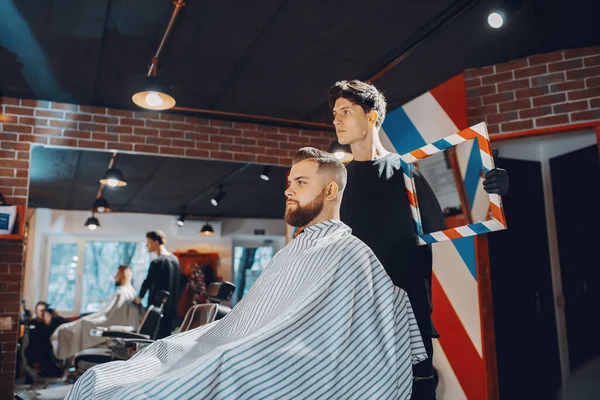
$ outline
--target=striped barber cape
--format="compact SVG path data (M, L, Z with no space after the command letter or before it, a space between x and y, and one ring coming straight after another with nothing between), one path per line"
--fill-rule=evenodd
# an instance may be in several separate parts
M409 399L412 387L412 365L427 358L407 294L394 285L373 253L362 241L351 235L351 229L340 221L329 220L307 228L275 256L244 297L225 318L199 328L162 339L145 348L128 361L116 361L91 368L76 382L66 399L225 399L237 400L254 399Z

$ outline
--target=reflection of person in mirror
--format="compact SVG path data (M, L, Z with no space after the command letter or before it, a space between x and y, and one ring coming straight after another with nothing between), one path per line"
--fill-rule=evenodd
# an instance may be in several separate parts
M139 326L142 315L141 306L133 304L137 294L132 284L132 269L127 265L120 265L115 276L115 292L108 304L103 310L85 316L75 321L60 325L53 333L51 339L54 353L58 359L65 360L76 355L79 351L96 346L106 341L105 338L90 335L90 330L100 327L121 326L130 326L135 330Z
M180 265L177 257L168 251L166 247L166 235L161 231L151 231L146 234L148 251L157 255L150 265L147 276L141 287L139 295L136 299L136 303L140 303L149 290L149 296L148 305L154 304L156 306L160 305L156 297L157 293L162 290L169 292L169 297L163 308L163 317L161 321L157 337L160 339L168 336L172 334L174 320L177 316L177 306L180 295L180 288L181 274Z
M400 162L400 156L385 150L379 139L380 130L386 114L386 101L382 93L372 85L356 80L337 82L329 91L329 103L333 110L333 121L339 143L351 145L354 160L347 164L348 182L341 210L341 220L352 228L353 233L370 247L381 262L394 283L408 293L429 358L414 366L413 399L435 399L432 359L432 338L439 337L431 319L432 305L431 301L432 253L430 246L418 246ZM444 217L439 204L431 188L423 176L415 169L414 178L424 232L431 232L445 229ZM489 172L483 188L489 193L505 194L508 189L508 176L505 170L494 170Z
M250 399L379 399L410 400L412 386L412 365L424 359L426 354L406 292L395 286L371 250L351 233L351 229L339 220L341 203L346 180L346 171L342 163L330 154L313 148L302 148L295 154L286 192L285 221L292 227L304 226L304 230L271 259L247 293L225 317L212 323L156 341L127 361L116 361L89 368L72 388L66 399L216 399L227 400Z

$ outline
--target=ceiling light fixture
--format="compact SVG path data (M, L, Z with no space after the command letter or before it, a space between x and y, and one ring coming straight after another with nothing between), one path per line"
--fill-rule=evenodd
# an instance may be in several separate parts
M211 200L211 204L216 207L219 203L226 195L226 194L222 189L222 185L219 185L217 189L217 193Z
M501 6L494 10L488 15L487 20L489 26L495 29L499 29L511 18L512 18L521 7L524 0L505 0Z
M489 14L487 20L489 25L493 28L497 29L501 27L502 27L503 23L504 23L504 19L501 13L499 12L494 12Z
M266 166L263 170L263 171L259 177L265 181L269 181L269 173L272 168L271 166Z
M100 180L100 183L112 187L122 187L127 185L123 174L121 170L117 168L113 167L108 169L107 169L103 176Z
M202 228L200 232L200 234L204 235L205 236L211 236L215 234L213 227L207 222Z
M177 221L177 225L180 227L184 226L186 216L185 213L182 213L182 214Z
M100 197L95 200L93 207L94 212L103 213L110 212L111 210L110 206L108 202L104 197Z
M87 219L84 225L84 226L88 227L92 231L96 229L101 226L100 225L99 220L95 217L93 213L92 212L92 216Z
M165 110L173 108L176 103L175 99L172 94L171 89L167 82L162 78L156 76L159 57L163 49L167 39L174 25L176 19L182 7L186 5L184 0L174 0L174 9L169 22L158 47L153 57L145 80L138 91L132 97L133 102L137 105L143 108L153 110Z
M328 151L331 153L339 160L343 163L347 163L353 160L353 154L352 156L351 146L347 144L345 145L340 144L338 140L335 140L329 147Z

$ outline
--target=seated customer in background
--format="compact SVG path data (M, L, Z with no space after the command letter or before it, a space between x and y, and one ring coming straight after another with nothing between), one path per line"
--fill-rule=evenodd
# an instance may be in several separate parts
M131 326L134 330L138 328L143 315L141 307L134 302L137 295L136 291L131 284L132 276L132 269L126 265L120 265L115 278L116 291L111 300L103 311L87 315L75 321L58 326L52 335L51 340L55 355L59 359L66 359L72 357L82 350L103 343L106 339L89 335L91 330L100 326L107 327L116 325L121 326Z
M410 399L412 387L412 365L427 357L407 294L395 286L374 254L365 244L351 234L351 229L339 220L341 199L346 182L346 169L333 155L311 148L299 150L290 173L285 218L287 224L305 229L273 258L240 302L221 320L158 341L140 351L128 361L116 361L93 367L80 377L68 394L67 399L341 399Z
M44 317L45 311L48 306L47 302L39 301L35 307L35 318L30 321L27 330L27 346L25 349L25 355L28 365L35 369L39 367L40 376L49 377L58 376L62 373L57 366L52 351L52 347L50 343L51 328L49 323L47 323Z

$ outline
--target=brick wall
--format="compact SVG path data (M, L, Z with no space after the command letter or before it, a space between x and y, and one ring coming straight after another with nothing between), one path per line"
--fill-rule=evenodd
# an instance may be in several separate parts
M8 98L0 98L0 191L5 197L9 204L26 204L28 192L31 144L39 144L78 148L113 150L141 153L289 166L294 152L300 147L311 146L326 150L335 137L334 132L309 130L210 119L155 112L137 112L50 102ZM11 331L0 331L0 341L2 348L2 368L0 372L0 393L9 393L13 390L18 311L22 288L23 270L23 244L19 242L0 242L0 317L11 316L14 322Z
M470 126L484 120L488 123L489 133L494 134L545 128L589 121L600 121L600 46L561 51L533 56L503 64L465 71L465 80L467 100L467 112Z

